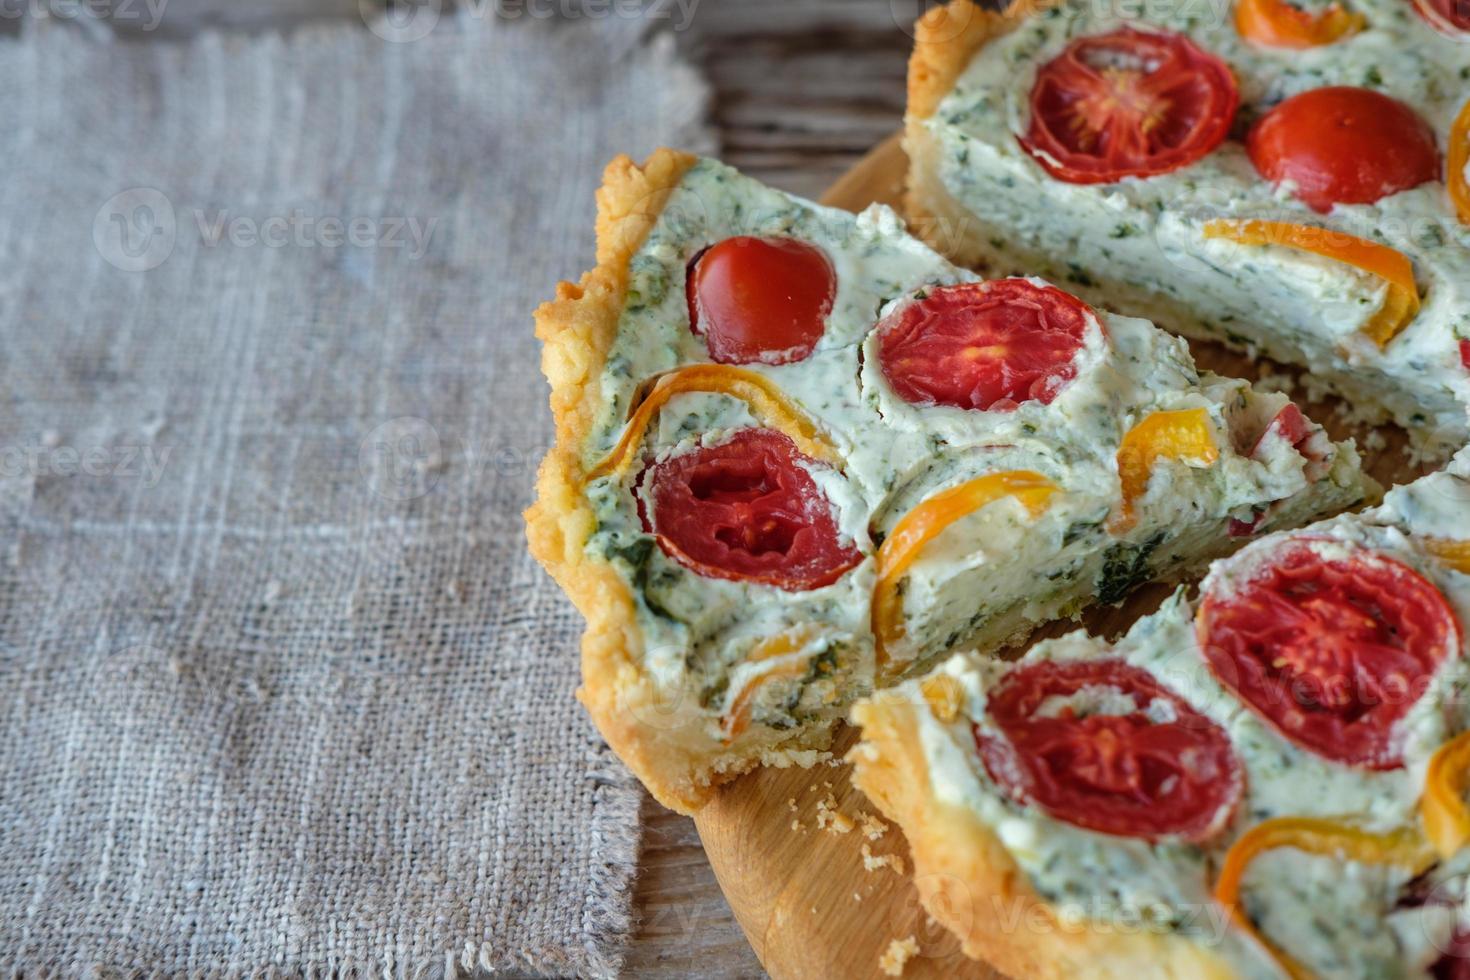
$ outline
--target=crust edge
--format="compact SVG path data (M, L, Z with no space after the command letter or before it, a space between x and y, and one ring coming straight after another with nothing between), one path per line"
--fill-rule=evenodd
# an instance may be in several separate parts
M1081 975L1132 980L1151 978L1223 978L1236 976L1226 963L1204 946L1177 936L1114 932L1064 922L1055 907L1041 899L993 831L964 807L944 802L933 793L919 729L918 711L926 710L895 689L858 704L853 708L853 720L862 727L862 740L846 756L854 766L853 781L889 819L898 824L910 844L914 881L926 910L961 940L964 953L1012 976L1060 980Z
M1044 4L1044 0L1014 0L1001 12L984 9L970 0L951 0L946 4L930 9L914 25L915 45L908 64L906 116L911 119L925 119L931 117L978 50L995 37L1007 32Z
M597 195L596 265L576 283L562 281L554 298L535 310L536 335L542 343L542 371L551 386L550 403L555 425L555 443L541 463L535 485L536 501L523 513L530 553L544 566L587 621L581 643L581 685L577 693L604 739L663 805L689 815L707 801L713 788L696 782L692 757L680 748L678 732L691 723L690 706L663 703L636 665L644 643L636 628L633 595L611 566L590 561L583 551L597 521L581 490L585 472L580 450L593 425L599 400L594 389L615 338L628 283L628 264L652 228L666 200L698 158L667 148L654 151L641 167L624 154L606 165Z

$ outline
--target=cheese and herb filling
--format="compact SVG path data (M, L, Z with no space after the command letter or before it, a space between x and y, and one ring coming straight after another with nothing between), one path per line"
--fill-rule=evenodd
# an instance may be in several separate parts
M1261 533L1341 510L1376 492L1350 443L1334 444L1284 397L1197 370L1184 343L1141 320L1108 314L1039 279L981 280L904 233L894 213L878 206L856 216L791 198L706 159L690 165L631 260L621 314L601 372L589 385L594 420L580 451L583 496L594 520L584 542L586 558L614 570L633 601L629 635L638 672L676 711L660 722L703 752L703 780L816 743L855 698L925 667L962 642L993 651L1094 602L1117 603L1141 582L1174 578Z
M858 722L881 732L894 703L913 716L928 798L968 814L998 840L1042 901L1105 932L1127 920L1207 946L1241 976L1440 977L1470 965L1470 917L1462 908L1470 831L1470 663L1464 652L1464 623L1470 620L1470 568L1446 544L1470 539L1464 520L1470 501L1469 450L1446 469L1389 492L1377 508L1262 538L1213 565L1192 602L1182 590L1112 644L1079 632L1038 644L1014 664L975 654L954 655L933 673L854 707ZM881 803L886 789L874 774L890 746L868 733L852 754L859 784Z
M1397 420L1427 453L1444 457L1470 438L1465 409L1470 397L1470 262L1470 42L1445 19L1456 5L1402 0L1238 0L1144 0L1137 4L1058 3L1015 15L983 42L944 93L920 94L910 108L906 133L914 217L930 241L962 262L1036 271L1094 301L1151 317L1167 327L1307 368L1306 381L1339 393L1366 418ZM933 59L926 46L962 43L960 26L988 16L965 0L958 0L921 21L910 86L922 85Z

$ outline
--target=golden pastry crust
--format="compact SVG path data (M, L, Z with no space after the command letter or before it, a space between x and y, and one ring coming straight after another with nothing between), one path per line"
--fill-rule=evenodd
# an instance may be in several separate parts
M1010 30L1036 10L1046 5L1042 0L1014 0L1004 11L998 12L985 9L968 0L952 0L928 11L916 22L914 30L915 44L908 65L907 94L907 118L912 121L931 117L942 100L950 91L977 51L992 39Z
M585 472L581 449L601 406L596 386L616 334L627 286L629 262L653 226L665 201L695 160L691 155L661 148L640 167L624 155L608 164L597 197L597 265L577 283L560 282L555 298L535 311L536 333L543 345L542 370L551 387L550 402L556 429L556 443L541 464L536 484L537 500L525 513L530 549L579 609L587 623L582 640L582 686L577 693L606 741L663 804L685 813L697 808L707 798L710 788L698 786L679 730L696 723L691 705L665 704L639 668L643 647L628 586L610 565L589 560L583 551L597 521L582 491Z
M1236 973L1208 948L1180 936L1131 931L1104 931L1086 923L1065 923L1055 908L1038 896L996 835L968 809L941 801L934 793L919 732L918 712L926 709L895 690L855 705L852 719L863 728L862 740L849 754L855 784L902 829L910 845L914 880L926 910L960 939L966 956L984 961L1011 976L1065 980L1078 976L1140 980L1151 978L1228 978Z

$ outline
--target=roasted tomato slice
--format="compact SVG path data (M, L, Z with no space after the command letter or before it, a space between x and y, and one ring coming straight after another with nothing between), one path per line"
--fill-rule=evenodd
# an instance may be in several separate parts
M1249 156L1259 173L1270 182L1294 181L1296 196L1313 209L1325 213L1336 204L1365 204L1439 178L1440 162L1433 131L1427 122L1404 103L1372 90L1347 86L1334 86L1308 90L1286 99L1264 115L1250 130L1246 143Z
M788 436L770 429L744 429L722 444L674 456L652 466L642 477L650 507L640 506L646 527L672 559L704 576L766 584L795 592L829 585L863 558L855 546L842 543L830 503L805 467L822 465L800 453Z
M1403 758L1394 727L1423 693L1434 672L1458 642L1460 629L1442 594L1420 574L1396 560L1361 547L1304 538L1281 545L1243 580L1216 585L1203 599L1196 623L1199 644L1214 675L1287 739L1333 761L1381 770L1401 767Z
M1470 0L1413 0L1414 6L1423 19L1436 29L1447 36L1460 40L1470 40Z
M701 252L690 264L686 282L686 296L692 329L705 337L713 361L729 364L763 363L780 365L808 358L822 336L836 294L836 275L830 260L818 247L790 238L739 236L725 239Z
M1031 95L1031 120L1021 145L1055 178L1072 183L1101 183L1168 173L1203 158L1225 140L1239 103L1236 81L1225 63L1180 34L1125 29L1075 40L1056 58L1039 69Z
M990 778L1014 798L1034 804L1057 819L1106 834L1152 840L1169 836L1203 841L1227 824L1243 792L1243 771L1225 732L1141 669L1114 658L1065 662L1045 661L1011 670L991 692L987 712L998 733L976 726L975 738Z
M953 406L968 409L1008 411L1029 400L1049 404L1076 374L1075 361L1093 311L1080 300L1052 286L1039 286L1024 279L1009 279L931 288L926 296L901 305L878 325L878 355L883 376L900 397L913 404Z

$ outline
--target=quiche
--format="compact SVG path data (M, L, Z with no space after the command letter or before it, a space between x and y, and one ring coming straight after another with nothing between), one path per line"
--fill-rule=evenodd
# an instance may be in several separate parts
M1443 459L1470 439L1465 407L1470 398L1470 16L1460 0L1235 0L1234 4L1145 0L1130 4L1016 2L1002 14L954 0L919 20L910 68L904 144L910 160L908 211L921 235L960 264L1043 274L1092 303L1152 318L1169 329L1305 368L1308 385L1338 394L1364 421L1397 421L1428 458Z
M536 312L557 432L527 517L530 546L586 617L580 697L608 742L664 805L690 813L724 780L757 764L813 763L854 700L921 672L959 646L994 652L1093 603L1116 603L1141 581L1177 579L1258 536L1325 516L1377 494L1351 443L1334 443L1284 396L1197 370L1185 343L1138 319L1111 314L1037 278L983 279L942 259L881 205L856 215L815 205L763 186L718 162L663 150L638 167L624 157L610 164L598 195L597 267Z
M1016 976L1459 977L1470 967L1469 818L1463 795L1470 777L1470 663L1464 656L1463 624L1470 621L1470 453L1446 469L1389 492L1377 508L1266 536L1212 565L1193 601L1182 590L1112 644L1079 632L1037 644L1013 663L968 652L853 707L863 738L850 754L856 784L903 828L912 849L915 878L930 912L962 938L965 950Z

